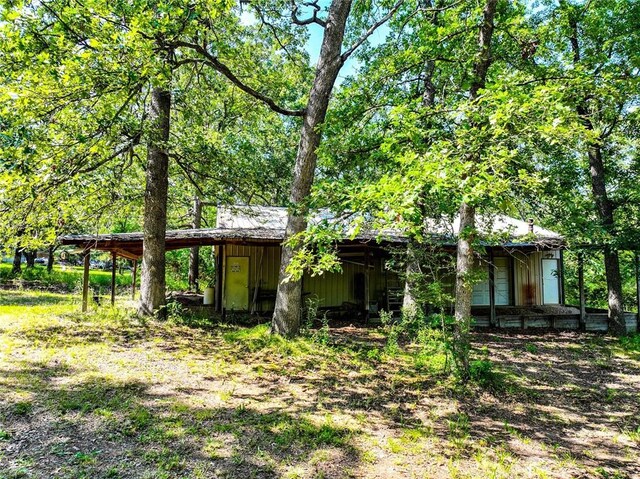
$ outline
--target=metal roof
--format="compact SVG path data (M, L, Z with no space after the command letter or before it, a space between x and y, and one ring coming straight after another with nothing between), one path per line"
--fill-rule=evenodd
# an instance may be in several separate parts
M172 250L200 246L226 244L278 245L284 240L287 215L287 209L282 207L242 206L218 207L216 228L179 230L166 231L166 250ZM562 246L563 240L561 235L534 225L532 234L527 222L504 216L497 215L490 217L479 217L477 221L479 231L486 233L503 233L510 239L500 245L507 247L525 247L548 248ZM133 259L142 256L143 232L91 235L68 235L61 238L61 243L65 245L77 245L86 250L93 249L113 252L121 256ZM387 229L362 231L352 239L344 239L345 244L376 242L401 244L407 242L408 238L399 230ZM459 221L455 219L450 222L443 221L437 222L433 221L428 227L433 238L446 245L455 244L455 232L459 227ZM312 225L323 221L343 228L346 238L350 237L348 223L323 210L313 215L309 221Z

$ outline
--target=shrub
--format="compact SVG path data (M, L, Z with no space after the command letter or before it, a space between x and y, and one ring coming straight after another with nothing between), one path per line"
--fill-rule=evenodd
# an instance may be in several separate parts
M640 334L632 334L627 336L620 337L620 343L624 350L632 352L640 352Z

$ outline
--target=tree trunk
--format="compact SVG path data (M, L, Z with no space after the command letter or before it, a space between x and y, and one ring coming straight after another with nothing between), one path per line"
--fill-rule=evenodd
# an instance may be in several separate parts
M623 294L618 251L609 245L604 246L604 262L608 293L608 305L609 329L612 334L619 336L626 334L626 324L624 316ZM610 235L614 235L614 207L609 198L606 189L605 170L600 145L591 144L588 151L592 190L600 222L603 227Z
M419 249L422 245L413 238L409 242L407 248L407 261L405 275L405 283L403 299L403 311L407 311L409 315L414 315L419 310L425 311L426 307L425 302L419 302L416 298L416 288L415 281L416 275L419 275L421 270ZM432 109L435 104L437 90L433 80L436 69L436 61L432 58L427 58L424 63L424 74L425 78L423 82L422 107L426 110ZM439 10L435 8L433 0L423 0L422 5L426 13L426 19L432 26L437 26ZM424 221L428 214L425 205L424 195L421 194L419 201L418 201L423 221L423 233L426 238L429 234L428 227ZM427 146L430 142L430 138L426 138Z
M415 316L422 305L418 302L415 293L416 286L415 282L416 276L420 274L420 263L417 251L421 245L416 241L412 239L407 245L406 258L405 281L402 310L402 314L410 317Z
M306 220L307 208L304 202L311 192L317 158L317 152L321 139L320 125L324 122L332 90L339 72L344 62L341 56L345 28L353 0L333 0L329 9L322 45L313 85L310 94L304 118L294 170L293 179L290 195L290 204L285 235L285 242L282 247L281 259L276 300L272 322L272 332L286 336L293 336L299 334L301 307L302 281L290 279L288 268L297 251L295 247L286 244L287 240L306 229Z
M24 255L26 259L26 264L27 268L34 268L35 266L35 260L37 256L37 250L24 250Z
M459 210L460 222L457 244L454 326L452 342L453 354L460 377L464 382L470 378L469 362L470 340L471 310L473 287L471 277L474 270L474 256L473 243L475 235L475 207L463 201ZM494 27L494 22L497 0L486 0L483 12L483 22L480 28L478 46L478 56L474 66L474 76L470 91L470 100L475 101L479 92L485 85L488 70L491 64L491 44ZM480 158L475 158L476 163Z
M167 152L170 128L171 93L164 89L155 87L151 92L151 110L149 116L149 121L151 126L149 142L147 149L146 187L145 192L143 236L143 249L139 312L144 315L151 315L161 310L165 303L165 241L168 186L168 156Z
M190 249L189 262L189 274L188 272L189 289L197 292L199 288L198 284L199 274L199 247L195 246ZM202 208L202 204L199 198L195 196L194 200L192 228L197 229L201 227Z
M52 272L54 264L54 253L56 249L56 245L50 245L48 249L47 270L50 274Z
M14 255L12 270L12 274L20 274L21 272L22 249L22 248L18 246L18 247L15 248Z
M455 288L455 321L452 342L454 360L463 380L467 380L469 376L469 360L472 294L473 290L473 284L471 276L474 270L474 257L473 242L475 238L475 209L467 203L463 203L460 208L460 224L457 243L456 277Z
M597 142L588 143L588 154L592 191L599 221L604 230L613 238L615 221L614 215L615 207L608 197L606 186L606 178L601 143ZM626 324L624 316L623 294L618 252L608 244L604 246L604 262L608 293L608 309L609 331L615 335L620 336L626 334ZM570 41L573 54L573 61L577 66L581 61L581 51L580 47L578 19L572 15L568 20L571 31ZM585 128L591 132L595 131L587 99L583 99L577 106L576 110Z

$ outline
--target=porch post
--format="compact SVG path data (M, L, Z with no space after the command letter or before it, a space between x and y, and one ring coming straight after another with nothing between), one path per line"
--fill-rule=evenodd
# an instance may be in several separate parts
M635 278L636 278L636 299L637 313L636 318L637 322L636 327L636 331L640 333L640 253L636 251L634 254Z
M199 246L190 247L189 260L189 268L188 275L189 289L197 292L199 289ZM201 228L202 208L202 203L196 195L194 198L192 228L197 229Z
M364 258L364 266L365 270L364 275L364 298L365 322L369 322L370 308L369 310L370 296L370 274L369 269L370 259L369 248L365 245Z
M83 260L83 272L82 295L82 312L86 312L88 308L88 301L89 279L90 253L90 250L84 253Z
M215 286L215 312L222 312L222 274L224 249L224 245L222 243L218 248L218 253L216 256L216 268L215 275L216 273Z
M578 255L578 276L580 311L579 328L583 332L586 328L586 299L584 281L584 252L579 250Z
M223 244L221 259L221 277L220 290L221 306L220 311L224 320L226 316L225 300L226 292L226 266L227 262L226 257L226 248Z
M132 300L135 300L136 289L137 271L137 266L138 262L136 258L133 261L133 273L132 284L131 288Z
M112 264L111 287L111 305L114 306L115 304L116 282L116 262L117 256L115 252L112 252Z
M560 255L559 266L560 292L560 304L564 306L566 302L565 289L565 285L564 262L564 256L563 251L564 250L560 249L559 254Z
M489 292L490 312L490 316L489 321L490 327L495 327L496 323L495 295L495 278L494 259L493 248L488 246L489 266Z

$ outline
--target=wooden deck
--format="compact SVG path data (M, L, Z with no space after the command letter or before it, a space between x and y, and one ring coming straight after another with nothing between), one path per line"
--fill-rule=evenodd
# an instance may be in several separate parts
M608 316L606 312L594 310L586 312L584 325L581 329L579 308L559 306L550 307L538 306L525 307L521 306L501 306L496 308L496 315L495 328L530 330L538 329L553 330L582 330L588 332L606 332L608 328ZM202 295L190 293L174 293L171 299L180 302L184 308L199 316L208 317L225 317L215 311L213 305L206 306L202 305ZM489 307L472 307L472 313L475 320L474 327L478 329L491 328ZM640 326L637 313L627 312L625 316L628 333L640 332ZM355 310L351 308L342 312L345 314L330 314L329 318L335 320L345 319L349 318L356 322L365 318L363 314L354 315ZM260 317L269 317L271 312L260 312Z
M584 326L581 328L580 313L571 311L573 308L568 307L566 312L560 311L546 311L541 307L534 307L529 308L519 307L504 307L496 308L496 317L494 327L500 328L539 329L574 330L581 330L595 332L606 332L608 328L608 313L599 311L586 312ZM489 308L473 308L472 313L475 320L474 328L491 328ZM628 332L640 332L640 326L637 313L625 312L625 319Z

